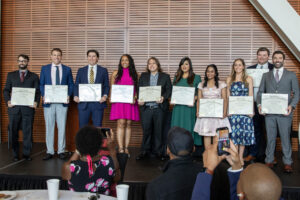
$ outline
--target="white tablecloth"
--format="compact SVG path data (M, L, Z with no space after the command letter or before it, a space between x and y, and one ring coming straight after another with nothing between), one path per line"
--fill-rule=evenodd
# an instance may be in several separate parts
M47 200L48 198L48 191L46 190L16 190L18 191L13 191L17 193L17 197L13 200ZM60 190L59 192L59 196L58 200L88 200L88 196L89 197L94 194L90 193L84 192L74 192L66 190ZM117 198L109 196L101 195L100 194L100 199L103 200L117 200Z

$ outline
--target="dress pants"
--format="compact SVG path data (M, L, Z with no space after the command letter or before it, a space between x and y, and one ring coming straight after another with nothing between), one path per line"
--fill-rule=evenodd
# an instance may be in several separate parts
M55 122L56 120L58 131L58 154L63 153L65 152L65 148L66 144L65 137L66 123L68 107L64 107L63 104L57 104L59 103L55 104L50 104L50 107L44 107L44 115L46 127L46 139L47 153L53 155L54 153L54 136Z
M103 126L102 125L102 121L103 117L104 109L95 109L95 106L92 104L96 104L92 102L91 103L87 103L87 105L86 109L78 109L79 119L79 126L80 128L84 127L84 126L89 124L90 118L91 115L92 117L92 121L94 126L99 127Z
M265 117L265 121L267 133L267 142L266 155L265 162L268 163L272 163L274 160L274 154L276 143L277 131L278 129L281 140L282 149L283 155L283 159L282 159L284 164L291 165L293 161L291 157L292 153L290 137L292 121L292 116L274 115L266 115Z
M31 151L32 145L32 131L34 116L34 111L31 113L24 113L21 109L18 113L14 114L9 114L9 131L11 135L13 154L14 158L19 156L19 151L18 134L21 126L23 134L23 155L28 156L29 156Z
M164 112L160 107L154 108L152 108L148 106L147 105L145 109L141 111L141 119L143 131L142 150L142 152L155 154L156 155L161 155L162 153L162 139L164 120Z

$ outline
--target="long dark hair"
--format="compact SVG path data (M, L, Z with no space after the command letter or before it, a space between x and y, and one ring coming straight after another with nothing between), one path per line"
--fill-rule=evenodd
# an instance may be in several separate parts
M188 57L183 57L180 62L179 65L178 69L175 75L175 80L174 85L176 85L181 79L183 75L183 70L182 72L181 66L185 63L183 62L188 61L190 67L189 70L189 74L187 80L188 84L191 86L193 86L193 82L195 77L195 73L193 71L191 59Z
M129 72L130 76L134 82L135 89L136 87L137 89L138 75L139 74L137 74L133 58L128 54L123 54L120 58L119 64L118 66L118 70L115 81L117 83L121 79L123 72L123 68L121 63L123 55L124 56L126 56L128 58L129 62Z
M213 175L210 187L210 200L230 200L230 184L229 179L227 173L228 165L222 162L215 168Z
M205 76L204 81L203 88L206 87L207 87L208 78L207 75L208 68L211 67L213 68L215 72L215 75L214 79L216 88L220 87L219 86L219 82L218 84L219 79L218 75L219 75L217 67L215 64L211 64L207 66L205 72Z

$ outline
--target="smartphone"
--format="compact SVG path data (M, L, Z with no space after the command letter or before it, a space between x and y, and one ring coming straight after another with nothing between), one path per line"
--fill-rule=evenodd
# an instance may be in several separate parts
M100 130L104 138L107 138L107 135L110 135L110 128L100 128Z
M224 154L229 155L229 153L225 151L224 152L224 148L230 148L229 131L227 127L221 127L223 128L219 128L216 130L219 137L218 142L218 154L219 156L224 155Z

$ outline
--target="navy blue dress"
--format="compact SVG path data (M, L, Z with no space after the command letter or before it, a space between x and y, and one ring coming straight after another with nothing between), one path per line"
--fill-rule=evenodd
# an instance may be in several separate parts
M252 118L246 115L233 115L229 117L230 124L232 129L232 131L229 135L235 145L251 145L255 144L254 127ZM249 90L249 88L244 86L246 85L242 82L234 82L231 84L230 91L230 95L233 96L248 96Z

